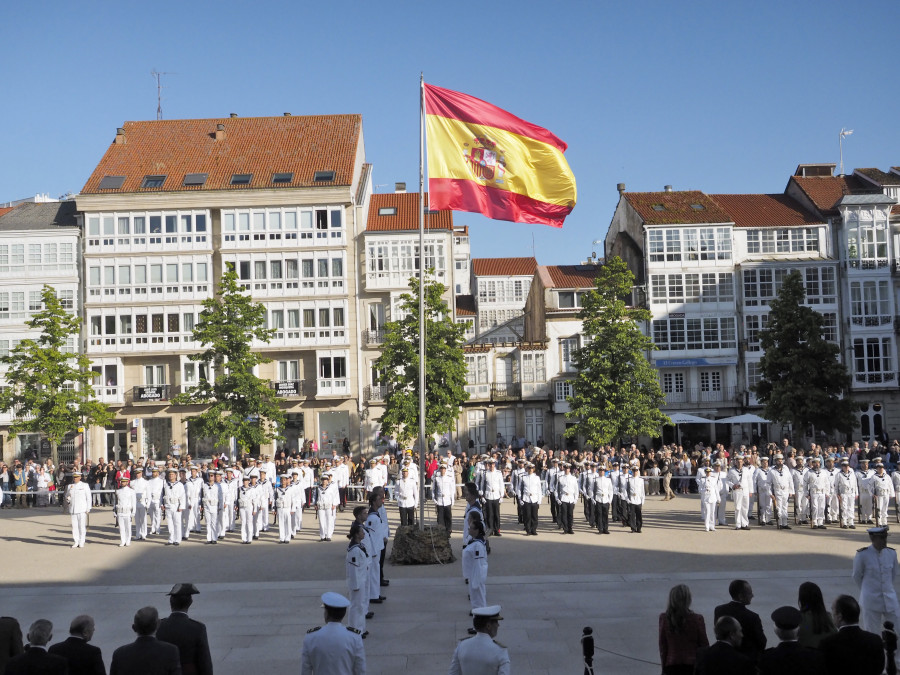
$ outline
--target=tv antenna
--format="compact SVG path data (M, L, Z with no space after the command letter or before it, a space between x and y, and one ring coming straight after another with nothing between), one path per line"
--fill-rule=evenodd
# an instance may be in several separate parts
M160 72L155 70L151 70L151 76L156 80L158 105L157 110L157 120L162 120L161 93L162 88L161 79L163 75L177 74L170 72Z

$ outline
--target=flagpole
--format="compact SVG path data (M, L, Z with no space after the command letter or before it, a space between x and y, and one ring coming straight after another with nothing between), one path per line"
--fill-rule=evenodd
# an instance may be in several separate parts
M424 185L424 147L425 143L424 116L424 74L420 72L420 138L419 169L419 321L419 479L419 530L424 531L425 503L424 497L425 467L425 338L425 265L424 226L425 214Z

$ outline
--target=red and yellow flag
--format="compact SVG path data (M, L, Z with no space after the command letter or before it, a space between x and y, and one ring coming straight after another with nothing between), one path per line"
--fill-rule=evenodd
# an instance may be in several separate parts
M562 227L564 219L573 210L576 200L575 178L564 156L567 145L548 130L523 120L498 107L469 95L426 84L424 92L429 181L429 201L431 209L479 212L492 219L541 224Z

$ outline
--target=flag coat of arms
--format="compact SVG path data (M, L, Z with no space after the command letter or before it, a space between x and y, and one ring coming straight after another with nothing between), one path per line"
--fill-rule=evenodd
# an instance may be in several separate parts
M494 219L562 227L565 217L573 210L576 200L576 186L574 177L564 155L568 145L548 130L521 119L498 107L472 96L424 83L424 112L428 155L429 199L431 209L477 212Z

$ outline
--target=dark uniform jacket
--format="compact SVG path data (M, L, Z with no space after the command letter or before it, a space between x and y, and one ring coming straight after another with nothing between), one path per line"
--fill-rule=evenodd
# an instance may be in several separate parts
M726 673L730 675L756 675L756 665L749 657L739 652L734 646L727 642L719 641L709 647L699 651L695 668L695 675L716 675Z
M834 673L861 675L873 674L878 675L883 671L885 664L885 655L883 642L880 636L863 630L858 626L847 626L842 628L836 633L823 638L819 645L819 649L825 656L827 667L825 672L829 674Z
M186 675L212 675L213 670L206 628L204 624L192 619L184 612L172 612L169 617L161 620L156 636L159 640L173 644L179 649L182 672Z
M722 616L729 616L735 618L741 626L743 634L743 639L739 651L755 661L759 659L760 654L765 650L767 641L759 615L749 609L743 603L732 601L716 607L714 611L714 622L718 621Z
M160 641L155 636L138 636L134 642L118 648L114 651L109 675L181 675L181 669L178 648L172 644Z
M48 649L49 653L65 658L68 664L69 675L107 675L100 648L89 644L86 640L78 637L71 636L66 640L53 645Z
M760 658L758 666L758 675L822 675L825 669L825 661L820 651L800 646L798 642L782 642L776 647L767 649Z
M68 675L67 663L64 658L50 654L45 650L37 647L33 648L25 648L24 653L12 658L6 665L5 675Z
M21 629L17 620L11 617L0 617L0 673L2 673L9 660L23 652L23 642Z

